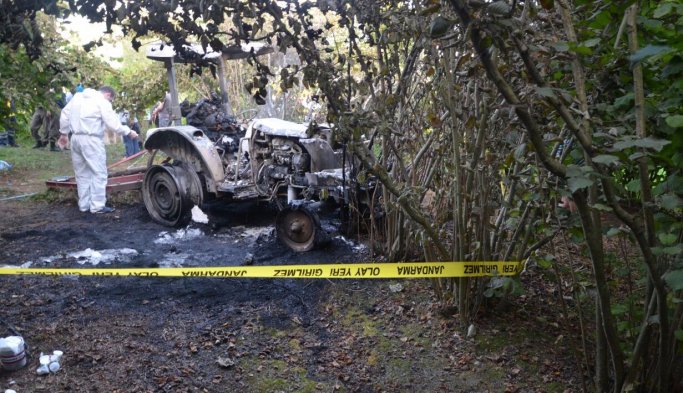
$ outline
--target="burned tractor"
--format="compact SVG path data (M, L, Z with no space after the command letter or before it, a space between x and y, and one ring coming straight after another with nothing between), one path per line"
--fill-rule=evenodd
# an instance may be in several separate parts
M253 121L238 142L226 134L217 133L217 139L211 140L202 129L192 126L175 126L150 130L145 143L145 149L164 152L168 158L162 163L149 165L144 179L142 191L145 206L154 220L166 226L184 226L191 218L191 209L209 199L219 198L227 203L239 201L256 200L277 204L279 211L276 220L277 236L294 251L308 251L326 237L321 232L319 217L316 212L319 204L323 202L345 203L349 196L349 166L345 167L342 149L333 149L332 131L327 127L294 123L274 118ZM364 193L368 192L372 183L359 188Z
M142 187L143 200L148 212L155 221L167 226L183 226L190 221L192 208L212 199L227 203L242 201L263 201L277 205L276 231L279 238L294 251L308 251L325 238L317 212L321 203L347 204L353 194L355 202L367 205L369 192L373 187L372 181L362 185L351 181L354 167L352 159L335 142L331 128L313 123L301 124L274 118L258 119L243 127L234 119L228 98L224 73L226 60L259 56L274 51L269 46L252 43L234 47L227 47L218 53L199 47L189 47L182 56L166 45L153 45L148 48L147 57L165 63L172 97L171 126L149 130L144 147L153 152L149 160ZM196 62L197 60L214 62L217 67L222 97L214 96L191 106L178 104L174 65L178 62ZM189 125L180 125L181 109ZM163 160L155 159L159 152L166 156Z

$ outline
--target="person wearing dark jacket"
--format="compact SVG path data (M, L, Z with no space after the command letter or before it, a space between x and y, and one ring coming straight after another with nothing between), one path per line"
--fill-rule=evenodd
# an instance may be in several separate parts
M140 138L132 138L124 134L123 138L125 149L125 157L129 157L140 152ZM139 123L134 115L127 118L127 124L130 129L140 135L140 128Z
M61 95L55 96L52 104L48 108L39 106L34 113L30 126L31 133L36 142L33 148L41 148L50 145L50 151L60 151L55 144L60 135L59 128L61 110L64 106L64 99ZM45 129L44 135L41 136L40 130L43 126Z
M4 127L7 133L7 141L9 146L14 147L19 147L16 142L16 138L15 131L16 133L17 122L15 114L15 108L13 100L8 100L7 104L9 108L9 115L4 121Z

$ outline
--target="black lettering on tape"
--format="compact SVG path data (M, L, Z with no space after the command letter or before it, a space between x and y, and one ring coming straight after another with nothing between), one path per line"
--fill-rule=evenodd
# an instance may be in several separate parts
M444 264L437 266L398 266L398 274L404 276L427 275L442 275L445 268Z
M82 275L82 273L81 272L67 271L52 271L50 272L37 272L36 274L40 275L49 276L59 276L78 275Z
M274 277L282 277L287 276L283 273L287 272L285 270L281 269L275 269L275 272Z
M194 271L181 271L182 276L193 277L245 277L247 273L247 269L243 269L239 270L216 270Z
M405 263L378 265L373 265L369 263L353 265L297 265L270 267L272 275L264 272L254 277L280 277L303 278L333 277L358 277L373 278L386 276L401 277L427 277L444 276L448 263L439 264L432 262L423 264ZM250 268L216 267L206 267L204 268L170 269L76 269L28 269L24 271L19 270L5 273L0 268L0 274L38 275L49 276L79 276L83 275L102 276L132 276L141 277L172 276L197 277L250 277ZM500 272L507 275L518 274L522 267L521 263L509 262L459 262L464 272L463 276L471 276L494 275ZM397 268L393 273L387 270ZM387 269L383 274L382 269Z
M351 269L349 268L331 268L330 271L330 276L333 277L350 277L351 275Z
M371 268L372 267L368 267L366 268L357 268L355 275L356 276L378 276L381 270L377 267Z
M478 265L466 264L465 267L464 272L466 275L487 274L492 274L498 272L498 267L495 265Z
M517 273L518 267L520 265L516 264L506 264L504 265L503 266L503 273Z
M318 277L322 276L323 270L320 268L300 268L296 269L276 269L275 272L274 277Z

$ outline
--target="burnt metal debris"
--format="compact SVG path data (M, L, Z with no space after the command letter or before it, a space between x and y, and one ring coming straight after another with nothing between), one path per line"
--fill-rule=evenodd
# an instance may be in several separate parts
M186 119L187 124L195 127L203 131L208 138L215 142L219 141L224 135L232 138L235 142L235 150L237 146L236 142L245 136L246 129L238 122L236 117L226 113L220 96L214 93L210 98L200 100L194 104L189 103L187 99L180 104L181 113Z

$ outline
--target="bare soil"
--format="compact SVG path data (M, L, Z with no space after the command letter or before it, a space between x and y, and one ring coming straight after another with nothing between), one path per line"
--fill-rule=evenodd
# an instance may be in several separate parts
M0 390L12 388L19 393L32 392L538 392L572 392L581 390L576 363L568 344L573 327L563 324L551 295L531 281L524 297L484 305L474 338L467 338L454 316L441 311L426 280L339 280L204 278L73 277L0 276L0 329L5 337L13 328L23 336L29 347L28 367L12 372L0 372ZM274 212L266 206L242 205L220 209L221 225L189 224L197 237L162 242L164 230L168 236L179 234L152 222L140 202L118 203L114 214L100 215L79 212L72 197L62 201L25 200L0 202L0 265L20 265L31 261L33 267L91 267L88 259L68 255L79 251L133 249L137 254L121 254L100 267L152 267L174 263L188 266L264 265L363 262L371 258L367 250L332 233L333 240L324 248L305 253L292 253L273 236ZM37 375L38 355L63 350L62 368L56 374Z

